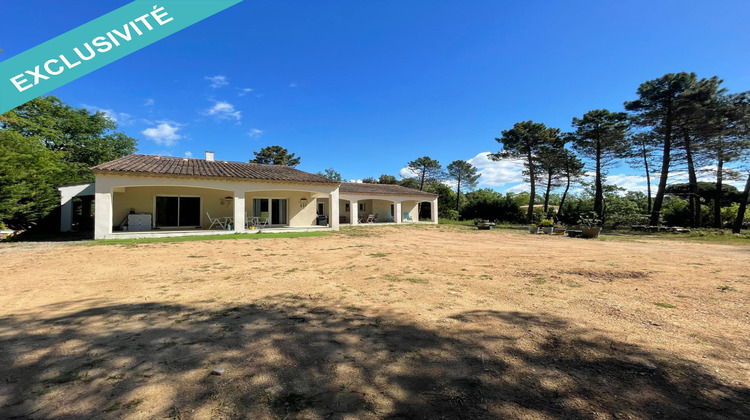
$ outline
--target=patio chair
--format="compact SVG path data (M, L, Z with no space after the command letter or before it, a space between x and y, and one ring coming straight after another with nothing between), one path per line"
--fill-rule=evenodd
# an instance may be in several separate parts
M270 226L271 222L270 218L269 217L269 212L261 212L260 219L260 226L258 227L262 227L264 228Z
M394 222L394 217L392 213L390 211L388 214L388 222Z
M208 212L206 212L206 214L210 223L209 229L211 229L215 226L219 226L222 229L226 229L226 224L220 219L222 218L212 218Z
M408 222L412 222L414 221L411 217L409 213L410 212L403 212L403 221Z
M372 223L374 223L378 222L379 218L379 213L375 213L373 217Z

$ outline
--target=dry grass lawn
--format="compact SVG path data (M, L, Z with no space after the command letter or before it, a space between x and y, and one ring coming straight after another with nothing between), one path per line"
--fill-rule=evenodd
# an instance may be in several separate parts
M680 418L727 419L750 418L750 245L725 245L633 238L603 241L532 235L510 230L476 231L454 226L358 227L325 237L86 246L78 244L5 244L0 246L0 418L145 418L201 419L216 418L542 418Z

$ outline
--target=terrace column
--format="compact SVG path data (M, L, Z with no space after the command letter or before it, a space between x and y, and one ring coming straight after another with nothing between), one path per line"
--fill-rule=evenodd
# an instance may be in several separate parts
M234 219L234 228L233 230L237 233L245 231L245 194L244 190L240 191L235 190L233 202L234 202L234 211L233 215Z
M112 234L113 218L112 202L113 196L111 189L112 188L101 186L97 182L96 186L95 199L95 239L105 239L107 236Z
M356 200L351 200L350 203L350 221L351 225L357 225L358 223L358 201Z
M432 202L431 206L432 216L432 223L437 225L438 221L438 198L435 198Z
M394 220L397 224L401 224L402 222L402 203L401 201L397 201L395 207L395 211Z
M61 215L60 232L68 232L72 231L73 208L72 197L68 197L64 192L61 195Z
M340 229L339 222L339 213L340 215L339 209L340 205L339 200L339 188L337 187L330 195L331 210L331 214L329 219L330 227L334 230L338 231Z

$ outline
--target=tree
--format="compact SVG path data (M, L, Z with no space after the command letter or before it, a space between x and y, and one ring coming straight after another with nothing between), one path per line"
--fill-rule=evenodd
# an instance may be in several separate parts
M565 141L562 138L558 137L553 139L551 144L542 145L539 150L536 157L538 161L537 168L539 172L537 178L540 185L545 187L543 212L547 214L549 207L551 190L560 186L559 181L560 181L566 157L564 146Z
M136 150L136 140L116 130L118 126L103 113L98 111L92 114L87 109L70 107L55 96L49 96L36 98L0 116L0 129L19 133L22 137L39 142L49 150L59 152L62 160L71 164L67 169L76 172L81 182L93 181L94 177L89 168L93 166L131 154Z
M401 180L400 180L398 184L399 185L403 187L414 189L419 189L419 182L414 178L405 178Z
M503 221L513 223L518 223L524 221L524 215L516 201L513 193L502 194L487 188L465 193L466 203L462 210L462 220L472 219L493 220Z
M697 82L697 77L694 72L689 74L684 72L667 74L659 78L642 83L637 90L639 98L633 101L625 101L626 110L631 111L634 124L651 130L659 140L662 151L662 161L660 177L656 195L653 202L650 220L650 225L658 225L668 177L676 120L677 103L682 94L693 87Z
M451 188L439 181L430 181L425 187L425 191L432 193L437 194L439 202L450 203L456 199L456 195ZM451 214L453 211L448 205L438 207L438 217L441 218L448 219L452 218ZM427 213L426 217L431 217Z
M560 174L560 177L565 180L565 189L559 203L557 218L559 219L562 215L563 211L563 207L569 191L571 183L579 181L584 174L584 163L572 152L570 150L564 149Z
M418 180L420 192L424 190L425 183L431 181L443 179L443 173L442 168L438 161L425 156L412 161L408 162L408 167L413 176L409 177Z
M377 182L380 184L389 184L394 185L398 184L398 181L395 176L385 174L381 174Z
M503 150L489 156L494 160L514 160L523 159L526 171L525 173L530 183L530 197L527 210L527 222L531 223L533 219L533 209L536 193L536 173L538 169L537 155L543 146L551 144L559 138L561 130L553 128L548 128L542 123L534 123L533 121L517 122L512 129L503 131L501 138L494 139L503 145Z
M588 111L581 119L574 117L572 121L575 130L572 134L575 150L594 162L595 170L595 186L594 209L600 219L603 215L603 181L606 174L606 169L614 159L621 156L625 150L625 135L628 128L627 114L619 112L611 112L605 109Z
M641 132L629 136L626 142L628 151L625 154L628 164L634 168L643 168L645 173L647 188L647 212L650 214L652 210L652 203L651 184L650 169L653 165L652 161L654 157L655 147L658 142L652 132Z
M750 91L737 94L724 95L719 99L713 123L717 126L715 135L703 142L703 153L716 164L716 182L715 203L721 203L722 185L725 176L733 170L724 167L727 163L745 161L750 150ZM720 204L714 206L714 227L720 228L722 225Z
M254 163L273 165L282 165L291 167L295 167L300 164L301 158L299 157L295 157L294 153L289 154L287 149L277 145L261 148L260 152L253 152L256 157L249 162Z
M750 195L750 171L748 171L747 176L747 180L743 191L736 218L732 229L733 233L740 233L744 220L748 202Z
M689 225L693 227L701 226L701 203L697 194L697 177L696 168L703 165L697 161L701 158L702 143L721 134L721 118L716 118L720 113L720 97L726 91L718 86L723 82L716 77L708 79L701 79L684 92L676 102L675 120L676 132L674 153L672 160L677 163L684 163L687 168L690 191L688 198L688 210L690 214Z
M466 190L470 190L476 188L478 179L480 178L481 174L477 174L477 169L469 162L461 160L456 160L447 166L447 173L452 179L456 181L456 211L459 212L461 188L462 184Z
M375 184L379 183L378 182L378 180L376 178L372 177L367 177L362 179L362 183Z
M330 168L326 169L322 172L318 172L315 174L335 181L341 182L342 180L340 173L336 172L333 168Z
M14 229L28 229L36 226L59 205L57 186L68 184L94 181L94 177L90 167L134 153L136 140L116 130L116 124L100 112L92 114L85 109L72 108L53 95L34 99L0 116L0 222Z

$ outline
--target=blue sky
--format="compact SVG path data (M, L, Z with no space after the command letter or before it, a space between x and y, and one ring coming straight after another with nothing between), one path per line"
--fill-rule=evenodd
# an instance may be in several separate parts
M214 150L218 160L248 161L260 147L278 144L303 157L299 169L314 172L332 167L348 179L399 173L408 161L427 154L445 165L458 158L478 164L483 174L481 184L501 191L522 189L518 169L511 164L489 162L479 154L500 150L494 138L520 120L533 120L568 131L571 119L597 107L621 111L623 101L634 99L638 84L669 72L694 71L701 77L720 76L731 92L750 90L749 1L577 1L257 1L247 0L52 92L73 106L105 110L118 121L120 130L137 139L140 153L202 157L205 150ZM129 2L125 1L2 0L0 34L1 59L7 59ZM642 189L642 177L628 168L613 168L610 179L629 188Z

